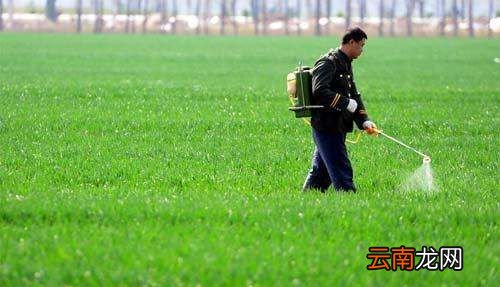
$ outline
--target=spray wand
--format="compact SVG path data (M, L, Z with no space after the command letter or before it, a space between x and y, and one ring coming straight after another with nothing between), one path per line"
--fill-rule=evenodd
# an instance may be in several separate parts
M376 134L379 134L387 138L392 141L393 141L406 148L418 154L423 157L423 163L429 163L431 162L431 158L427 155L406 144L398 140L393 137L388 135L381 130L375 129Z

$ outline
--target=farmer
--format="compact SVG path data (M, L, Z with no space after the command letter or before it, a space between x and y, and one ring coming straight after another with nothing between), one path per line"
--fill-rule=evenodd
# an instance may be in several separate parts
M312 104L325 106L326 108L319 110L313 110L311 120L312 134L316 147L312 159L312 167L304 183L303 190L318 189L324 193L332 183L334 188L338 191L357 191L353 181L353 172L346 148L345 142L347 133L353 131L353 120L359 129L363 129L370 135L377 135L376 125L369 119L360 95L357 91L353 77L351 62L360 56L367 39L366 33L359 28L351 28L344 34L340 47L334 50L333 49L316 61L312 75L312 85L313 91Z

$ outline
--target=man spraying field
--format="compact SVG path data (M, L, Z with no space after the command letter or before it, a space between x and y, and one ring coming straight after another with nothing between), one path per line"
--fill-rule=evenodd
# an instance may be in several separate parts
M351 65L352 61L361 55L367 39L366 33L359 28L351 28L344 34L340 47L329 52L317 60L312 71L312 94L311 101L313 105L323 106L323 109L311 109L311 118L312 134L316 147L312 159L312 166L303 186L303 190L319 189L324 192L332 185L338 191L356 191L353 179L353 172L346 148L345 142L347 133L353 131L353 122L355 122L359 129L365 130L368 134L376 135L378 131L376 125L369 120L361 96L357 91L355 84Z

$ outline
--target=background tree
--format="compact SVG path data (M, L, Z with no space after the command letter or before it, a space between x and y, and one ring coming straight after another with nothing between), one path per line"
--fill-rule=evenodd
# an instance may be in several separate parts
M3 12L3 2L4 1L0 0L0 31L3 31L3 16L2 18Z
M321 11L321 0L316 0L315 9L315 35L320 36L321 34L321 27L320 23Z
M358 0L359 9L360 25L360 26L364 26L364 21L366 14L366 0Z
M262 15L262 20L263 30L263 34L266 35L268 34L268 12L267 1L265 0L263 0L261 6L260 4Z
M233 29L233 33L238 36L239 30L238 24L236 19L237 15L237 0L232 0L231 3L232 19Z
M464 21L465 19L466 2L465 0L461 0L461 4L460 11L461 20Z
M137 1L136 12L135 11L133 19L134 21L134 26L133 24L134 34L135 32L135 27L137 15L140 15L142 12L142 0L135 0ZM105 0L101 0L103 1ZM142 28L142 25L141 26Z
M130 19L130 27L131 33L136 33L136 15L138 10L140 10L139 4L139 0L131 0ZM100 0L102 1L104 0Z
M445 35L446 15L446 11L445 9L446 5L446 1L445 0L441 0L441 13L440 30L440 35L443 36Z
M143 17L142 28L142 32L143 34L147 33L147 24L149 16L149 0L144 0L143 11Z
M420 18L424 18L425 16L425 1L423 0L417 0L416 5L418 6L419 16Z
M313 6L312 2L310 1L312 0L306 0L305 3L305 9L306 15L306 19L309 19L313 17L311 10Z
M210 13L211 1L209 0L205 0L204 17L204 34L209 34L209 24L210 19L209 19L211 14Z
M98 25L99 11L98 13L99 5L99 0L93 0L91 6L92 4L91 8L93 8L94 12L94 17L95 15L94 21L93 32L96 33L98 32Z
M453 0L452 3L452 12L453 30L453 34L454 36L458 36L458 9L457 0Z
M114 31L115 31L116 27L117 17L118 14L121 14L121 0L115 0L114 2L113 17L113 24L111 30Z
M259 34L259 10L260 12L259 3L261 1L257 0L251 0L251 10L252 18L254 26L254 34L257 35Z
M171 32L172 34L176 34L177 32L177 23L178 9L178 5L177 0L172 0L172 14L173 20L171 24Z
M284 17L283 1L281 0L277 0L277 1L274 5L274 7L272 7L274 14L281 16L282 14Z
M301 28L300 24L301 20L301 0L296 0L297 22L297 35L301 36Z
M494 0L489 0L489 22L490 24L494 16ZM493 33L491 25L488 25L488 36L491 37L493 36Z
M406 20L407 36L412 36L413 34L413 16L415 5L415 0L406 0L406 12L407 10L406 16Z
M224 35L225 33L225 29L226 13L227 9L226 4L227 6L226 0L221 0L220 15L220 35Z
M131 8L131 0L126 0L126 16L125 29L125 33L129 33L130 32L130 28Z
M100 33L102 32L103 20L102 13L103 15L103 1L101 0L94 0L94 11L95 17L93 33Z
M397 4L396 0L392 0L390 12L390 26L389 33L391 36L395 36L395 16L397 5Z
M8 14L8 18L9 20L8 25L13 26L13 20L14 8L14 4L13 0L8 0L8 8L7 6Z
M351 25L351 0L346 0L346 7L345 24L345 29L347 30Z
M440 13L440 0L436 0L435 3L436 1L435 6L435 18L437 19L439 17Z
M166 31L165 32L165 27L167 20L167 5L166 0L159 0L158 6L160 14L160 18L161 32L163 35Z
M473 0L469 0L468 11L468 25L469 35L470 37L474 37L474 33L473 18Z
M285 0L283 1L284 19L284 29L285 35L289 35L289 19L290 13L289 4L289 0Z
M100 0L99 11L99 32L100 34L103 30L104 26L104 0Z
M77 16L76 29L77 33L81 33L82 29L82 20L81 22L82 14L82 0L77 0L76 12Z
M326 13L327 23L325 27L325 32L327 35L330 34L330 22L332 6L332 1L330 0L326 0L326 9L325 7Z
M379 6L379 10L380 20L379 26L378 28L379 36L383 36L384 34L384 21L383 23L385 11L385 5L384 0L380 0Z
M53 22L57 21L57 17L58 17L56 9L56 4L55 6L56 0L48 0L46 1L45 12L46 18Z
M201 0L197 0L196 4L195 13L196 17L197 15L198 20L198 24L196 28L196 33L198 36L201 32L202 21L201 6Z

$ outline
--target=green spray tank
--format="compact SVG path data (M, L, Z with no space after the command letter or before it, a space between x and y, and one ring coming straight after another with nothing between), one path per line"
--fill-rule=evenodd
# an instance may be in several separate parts
M311 117L311 111L314 109L321 109L325 107L321 105L311 105L312 91L312 71L310 67L306 66L302 66L300 62L298 67L287 75L287 92L292 105L289 109L295 113L295 117L298 118Z
M307 125L310 125L310 121L305 118L311 117L313 109L323 109L324 105L311 105L312 99L312 69L307 66L302 66L302 62L299 62L299 66L287 75L287 90L288 96L292 105L289 110L294 112L296 118L302 118ZM361 132L358 132L354 140L347 139L346 141L350 143L355 144L359 142L361 136Z

